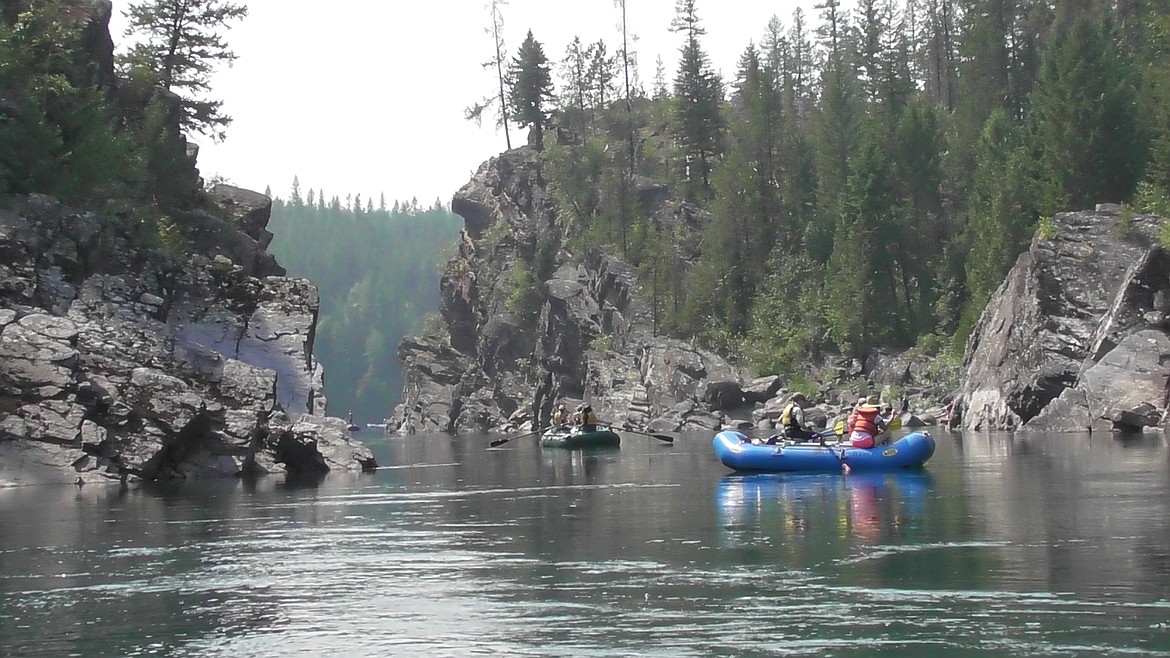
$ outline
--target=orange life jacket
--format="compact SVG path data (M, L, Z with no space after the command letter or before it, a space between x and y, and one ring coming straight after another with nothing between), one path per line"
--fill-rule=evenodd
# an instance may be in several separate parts
M858 430L869 433L876 436L880 431L876 421L880 410L875 406L864 405L855 410L852 425L852 430Z

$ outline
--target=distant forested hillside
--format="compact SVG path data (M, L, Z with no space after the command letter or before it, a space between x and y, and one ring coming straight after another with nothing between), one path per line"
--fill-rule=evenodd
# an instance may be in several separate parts
M321 308L315 352L325 368L330 414L343 416L351 409L358 423L376 422L391 414L402 391L401 369L396 357L397 345L405 335L420 332L423 316L438 311L438 266L444 248L455 242L462 222L437 200L430 209L422 209L415 200L386 207L384 199L377 206L354 195L325 201L323 194L311 190L303 197L295 180L289 200L275 199L269 229L275 236L270 249L291 275L307 277L320 287Z

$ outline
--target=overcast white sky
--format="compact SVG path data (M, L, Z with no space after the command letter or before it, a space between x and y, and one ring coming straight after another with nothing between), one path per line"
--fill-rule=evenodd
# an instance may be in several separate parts
M206 179L218 174L241 186L286 197L295 174L306 192L309 187L342 197L351 192L376 200L383 192L388 202L416 197L425 206L438 197L446 204L483 161L505 149L504 135L486 120L482 128L463 119L464 108L492 91L495 75L479 66L491 56L492 43L483 30L489 22L484 0L240 0L249 7L249 16L225 34L239 60L214 78L215 96L225 100L225 111L234 118L225 142L218 145L198 136L200 169ZM620 45L619 14L612 0L511 0L503 7L506 45L513 54L530 28L551 61L559 61L575 35L587 43L604 38L611 53ZM818 14L814 0L698 0L698 10L707 33L702 42L715 67L729 79L747 43L760 41L770 16L777 15L788 25L794 8L800 5L815 25ZM650 88L657 56L661 56L672 79L681 37L668 31L676 0L628 0L628 26L640 39L630 48L638 54L644 86ZM120 45L129 0L113 0L115 17L110 30ZM513 132L513 146L526 138Z

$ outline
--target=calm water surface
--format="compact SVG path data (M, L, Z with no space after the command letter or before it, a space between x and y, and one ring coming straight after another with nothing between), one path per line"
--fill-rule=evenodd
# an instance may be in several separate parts
M371 475L332 477L319 485L227 482L126 489L99 486L0 490L0 655L11 656L941 656L1170 656L1170 458L1162 436L1123 440L1105 436L939 435L939 450L923 472L877 475L733 476L712 457L709 435L681 435L673 446L628 433L620 450L581 453L540 448L531 436L488 451L485 436L385 438L364 434L385 467Z

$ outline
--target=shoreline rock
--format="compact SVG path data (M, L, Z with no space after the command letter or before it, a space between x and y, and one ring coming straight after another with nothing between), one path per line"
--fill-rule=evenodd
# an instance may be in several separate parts
M1137 432L1164 427L1170 371L1170 256L1158 242L1166 219L1133 214L1113 204L1102 204L1094 211L1060 213L1055 216L1053 236L1037 235L989 302L969 340L964 361L964 375L956 401L963 430L1094 431Z
M316 287L306 280L271 275L282 271L262 248L263 235L254 238L211 210L199 210L200 221L178 228L219 235L225 242L204 241L200 251L180 257L160 249L145 249L114 220L65 206L48 197L19 198L14 211L0 211L0 426L0 487L25 484L74 483L80 474L88 482L319 472L323 463L330 470L368 470L377 466L369 449L351 438L343 420L325 418L322 369L312 353L319 303ZM270 209L268 198L250 192L245 207L235 202L234 209L252 217L253 230ZM241 198L235 190L211 198Z

